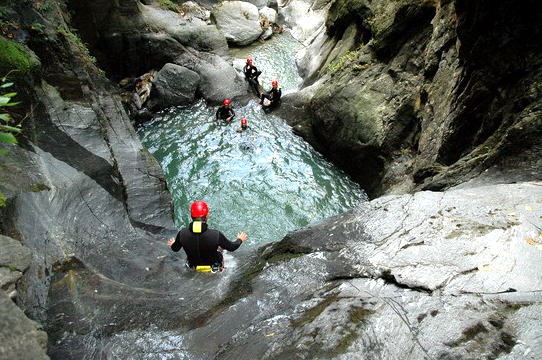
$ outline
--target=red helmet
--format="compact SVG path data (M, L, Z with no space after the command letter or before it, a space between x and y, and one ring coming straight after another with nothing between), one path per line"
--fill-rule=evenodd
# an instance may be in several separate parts
M225 99L224 101L224 105L228 106L228 105L232 104L231 103L230 99Z
M247 63L252 63L253 61L252 57L248 57L247 59Z
M273 80L272 83L273 86L278 86L278 81L277 80Z
M241 120L241 124L244 125L248 124L247 123L247 119L246 118L242 118Z
M191 217L194 218L206 217L209 213L209 209L207 205L204 201L195 201L191 206Z

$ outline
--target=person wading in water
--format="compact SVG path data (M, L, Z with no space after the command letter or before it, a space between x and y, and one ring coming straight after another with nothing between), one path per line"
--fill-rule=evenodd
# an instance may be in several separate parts
M175 238L169 239L168 244L174 252L178 252L182 247L187 255L187 266L198 271L207 272L211 272L222 271L224 267L224 258L222 252L223 249L233 252L239 248L241 244L247 240L247 234L243 232L237 233L237 240L234 242L229 241L220 231L209 229L207 225L207 218L209 211L207 204L203 201L195 201L191 206L191 213L192 221L187 228L181 229Z

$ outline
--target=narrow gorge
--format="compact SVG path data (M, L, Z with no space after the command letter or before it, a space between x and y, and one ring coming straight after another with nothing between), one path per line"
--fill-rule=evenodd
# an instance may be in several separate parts
M538 359L542 357L542 47L542 13L535 1L443 0L258 0L238 1L112 0L0 0L0 77L0 110L2 131L14 131L17 143L2 135L0 165L1 214L0 259L0 359ZM248 231L250 241L237 252L226 255L226 270L219 274L201 274L185 268L185 254L171 252L165 241L187 224L190 202L203 199L211 204L210 224L232 238L238 230ZM254 57L265 90L275 78L283 88L282 104L272 114L265 114L251 94L242 72L245 57ZM226 98L232 99L237 113L234 124L222 126L214 121L215 108ZM245 138L235 131L240 117L248 117L252 133ZM9 99L20 103L5 107Z

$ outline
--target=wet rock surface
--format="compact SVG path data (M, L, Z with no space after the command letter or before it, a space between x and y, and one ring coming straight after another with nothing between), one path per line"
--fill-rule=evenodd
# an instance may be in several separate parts
M185 352L196 358L234 359L295 358L303 359L390 358L516 358L537 359L542 353L542 345L539 340L542 302L540 283L542 250L524 239L540 235L540 213L528 209L541 209L541 182L519 184L471 188L440 193L422 192L412 195L382 197L353 211L310 228L296 232L261 251L261 262L243 276L230 290L230 299L225 307L217 307L203 326L183 334L157 331L156 335L166 339L180 341ZM203 340L206 345L205 350L198 346Z
M530 182L521 184L490 186L380 198L315 226L292 233L280 242L262 248L257 258L245 258L242 266L230 268L220 275L205 275L186 272L175 257L167 256L149 267L153 278L161 278L168 286L150 287L150 277L140 278L137 286L109 278L74 259L62 265L52 280L49 302L50 336L61 341L53 347L53 358L103 357L142 358L164 354L178 358L227 359L340 359L365 357L398 358L514 358L537 359L542 355L541 329L542 300L540 284L542 245L540 218L542 182Z

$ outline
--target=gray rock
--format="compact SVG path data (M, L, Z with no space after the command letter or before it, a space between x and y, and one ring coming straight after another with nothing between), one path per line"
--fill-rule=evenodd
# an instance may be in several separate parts
M279 24L283 25L290 29L293 36L300 41L304 42L312 37L325 23L327 14L327 8L318 10L312 8L312 1L304 0L293 0L287 2L283 5L279 4L278 12L279 18Z
M267 0L246 0L247 3L250 3L254 5L259 9L261 9L267 6Z
M25 360L30 359L45 360L50 358L46 355L47 341L47 335L37 323L28 319L25 315L13 302L4 291L0 290L0 322L2 326L0 329L0 359Z
M189 21L178 14L148 6L142 6L142 18L150 28L165 32L185 46L189 46L204 51L212 51L216 53L223 54L227 53L227 41L214 25L208 25L206 21L197 16L190 17Z
M255 5L246 2L238 1L225 1L214 7L211 16L217 27L225 37L228 42L237 45L247 45L253 42L259 38L263 31L260 25L258 9Z
M268 7L264 7L259 10L259 15L262 17L266 18L271 24L275 24L277 21L277 14L276 10L273 9Z
M226 98L235 99L246 95L247 86L244 80L228 62L216 55L204 53L189 49L174 62L200 74L200 81L198 91L206 100L214 104L219 104Z
M31 250L23 245L18 241L0 234L0 267L8 267L18 271L23 272L29 267L31 261L32 255Z
M210 11L204 8L204 7L193 1L186 1L181 5L181 9L190 19L195 18L197 18L206 22L210 20Z
M194 99L199 84L200 78L198 74L184 67L174 64L168 63L159 71L153 81L150 101L149 105L152 110L159 110L173 106L190 104Z

